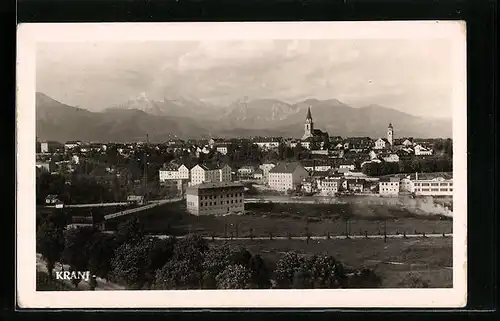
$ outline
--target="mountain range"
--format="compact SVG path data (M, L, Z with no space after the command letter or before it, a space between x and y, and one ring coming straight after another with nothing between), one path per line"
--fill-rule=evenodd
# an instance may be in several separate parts
M237 101L228 106L220 106L212 105L196 99L180 97L161 101L150 100L142 97L119 104L99 112L93 112L62 103L42 93L36 93L36 131L38 139L63 141L74 140L107 142L144 141L147 134L151 142L160 142L175 138L271 136L302 137L304 130L304 123L308 107L310 107L315 127L327 132L332 136L354 136L385 137L387 126L392 122L395 132L395 137L451 137L452 129L451 119L422 118L378 105L355 108L334 99L326 100L309 99L292 104L273 99L243 100Z

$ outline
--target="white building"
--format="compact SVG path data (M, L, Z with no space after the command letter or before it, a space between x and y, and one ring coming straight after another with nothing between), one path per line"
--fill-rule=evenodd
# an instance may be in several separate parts
M249 178L253 177L254 171L255 173L255 168L252 166L242 166L242 167L237 170L237 171L239 178Z
M393 177L389 178L391 179L386 179L382 180L382 178L379 183L379 194L385 196L395 196L399 195L400 189L400 182L399 178Z
M414 145L413 144L409 139L405 139L405 141L401 144L406 147L410 147Z
M159 180L160 182L164 182L168 180L189 180L190 176L190 172L188 168L184 165L170 164L168 164L159 170Z
M428 156L433 154L433 153L432 149L426 148L420 145L416 145L414 148L415 155L418 156Z
M186 204L188 212L194 215L220 215L234 213L244 213L244 187L242 184L231 182L208 182L189 187L187 188L186 195Z
M429 180L413 180L412 182L413 188L413 192L418 196L453 196L453 180L451 179L447 180L441 177Z
M274 163L265 163L259 166L259 167L263 172L263 179L265 183L267 183L269 179L269 171L277 165Z
M349 163L344 163L339 165L339 170L347 170L351 171L355 170L355 164Z
M328 171L333 167L330 165L314 165L312 166L305 166L304 168L308 171L316 171L323 172Z
M260 169L258 169L253 173L253 177L254 179L262 181L264 179L263 170L259 168Z
M384 149L390 146L390 144L388 140L383 138L376 139L374 149Z
M393 123L390 123L387 130L387 139L388 143L392 146L394 143L394 130L392 124Z
M338 178L323 178L325 179L318 180L318 189L320 189L320 194L324 196L335 196L338 192L341 186L342 180Z
M280 143L279 141L258 141L260 142L255 142L255 143L260 149L267 150L278 148Z
M222 154L222 155L226 155L228 153L228 149L227 145L219 145L221 146L216 146L216 151Z
M190 181L189 185L191 186L207 182L228 182L232 180L231 168L227 164L220 166L209 164L198 164L191 169L190 174Z
M303 166L299 163L280 163L269 171L269 186L273 189L279 191L295 190L297 186L301 184L303 179L309 176L309 174Z

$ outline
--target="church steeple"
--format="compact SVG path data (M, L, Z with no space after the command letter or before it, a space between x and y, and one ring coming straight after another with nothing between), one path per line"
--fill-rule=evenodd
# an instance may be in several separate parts
M312 120L311 111L310 112L310 107L308 107L308 112L307 113L306 120Z
M313 136L314 126L311 114L310 107L308 107L307 116L306 114L306 119L304 127L304 133L303 140Z

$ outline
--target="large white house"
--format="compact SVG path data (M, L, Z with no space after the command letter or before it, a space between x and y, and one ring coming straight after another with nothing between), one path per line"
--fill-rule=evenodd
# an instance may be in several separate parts
M335 196L335 195L339 190L341 186L342 180L338 178L323 178L325 179L318 180L318 189L320 189L320 194L324 196Z
M183 164L182 165L174 164L168 164L159 170L159 180L160 182L164 182L168 180L188 180L190 177L190 172L188 168Z
M186 206L188 212L194 215L220 215L234 213L244 213L244 186L241 184L233 182L208 182L188 187L186 191Z
M420 145L416 145L414 148L415 155L418 156L429 156L433 154L433 153L432 149L428 148L426 148Z
M191 179L189 185L191 186L207 182L228 182L232 180L231 168L226 164L221 166L209 164L198 164L191 169L190 173Z
M384 138L380 138L376 140L375 143L374 149L384 149L390 146L390 142L386 139Z
M280 163L269 171L269 186L273 189L279 191L283 191L292 190L296 189L298 185L300 185L303 179L309 176L309 174L305 168L299 163L284 163Z
M400 179L396 177L392 177L388 179L381 179L379 182L379 194L385 196L395 196L399 195L400 189Z

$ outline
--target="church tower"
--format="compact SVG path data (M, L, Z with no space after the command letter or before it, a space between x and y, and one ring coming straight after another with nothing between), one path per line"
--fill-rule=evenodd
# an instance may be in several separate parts
M305 123L304 131L304 135L302 139L304 140L308 138L313 136L314 125L313 122L311 114L310 108L309 106L308 110Z
M394 134L394 130L392 124L393 123L390 123L387 130L387 139L391 146L393 145Z

